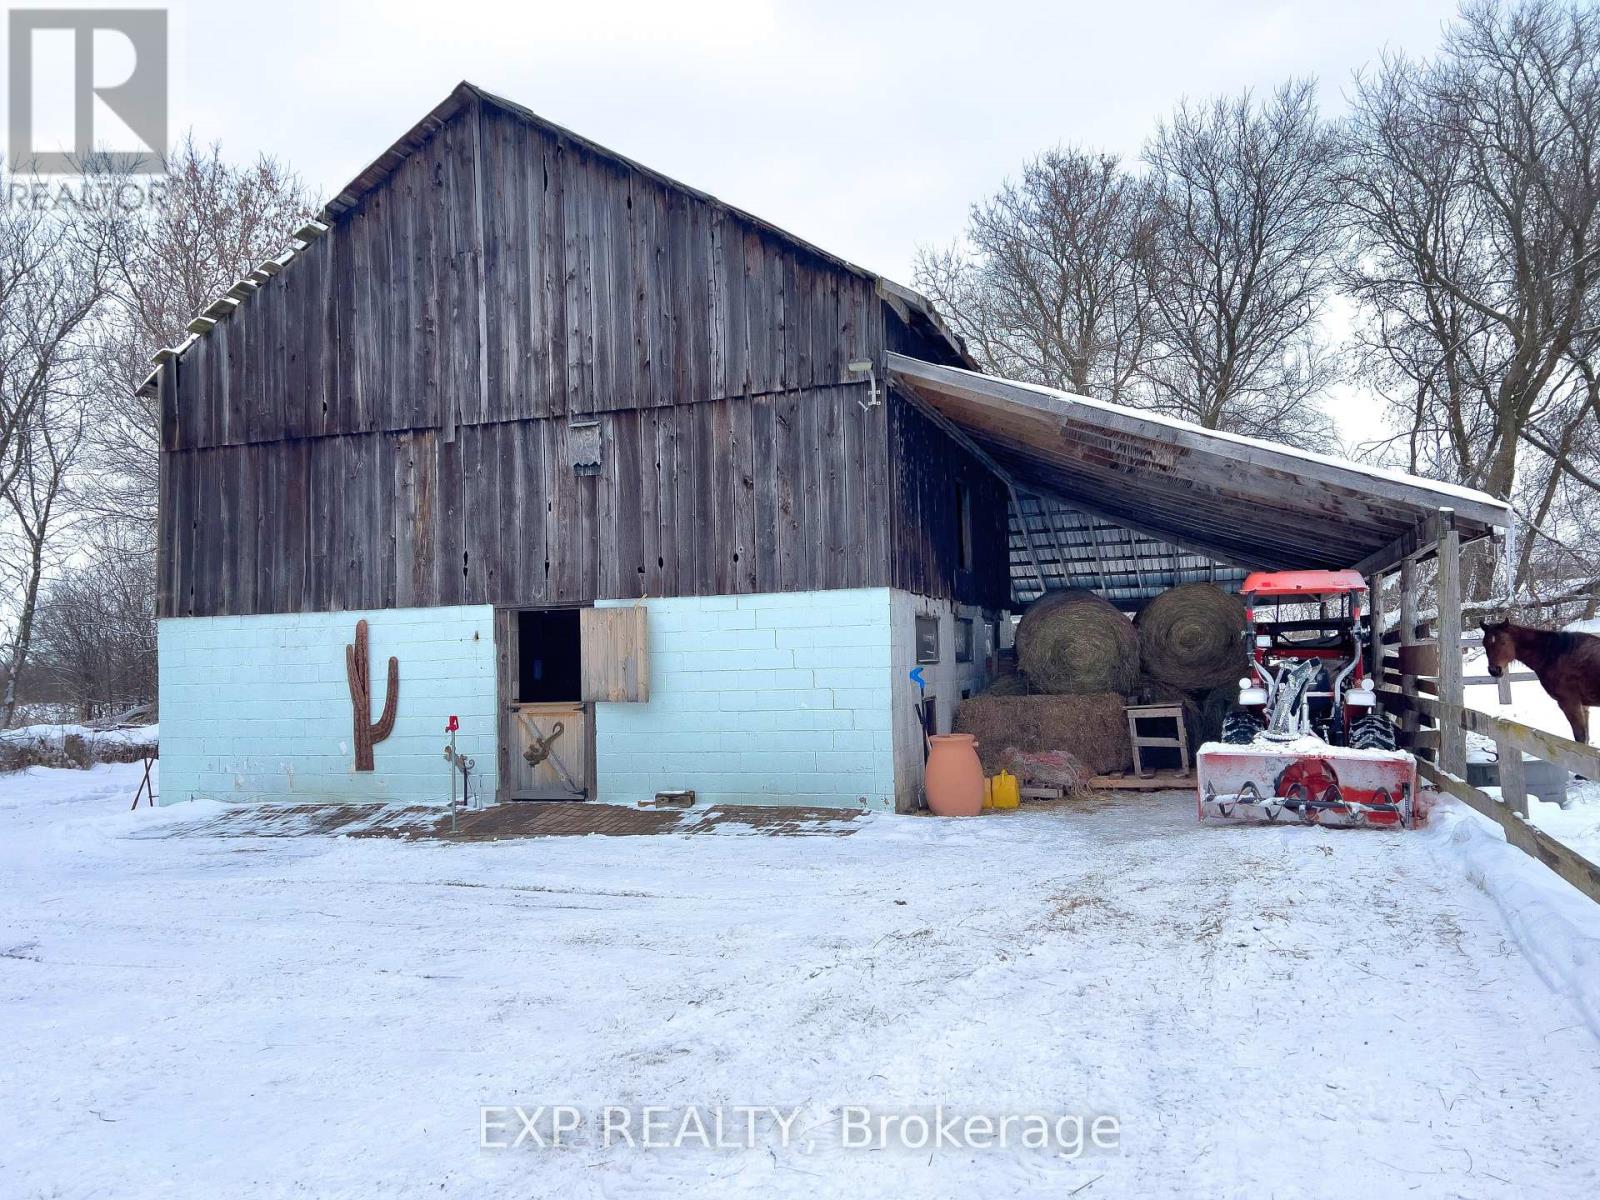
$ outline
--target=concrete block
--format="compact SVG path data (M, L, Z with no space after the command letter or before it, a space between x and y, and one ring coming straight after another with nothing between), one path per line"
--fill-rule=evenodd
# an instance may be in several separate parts
M815 757L802 751L785 752L761 752L740 755L729 764L741 774L754 781L765 781L777 788L779 793L800 791L798 780L815 772Z

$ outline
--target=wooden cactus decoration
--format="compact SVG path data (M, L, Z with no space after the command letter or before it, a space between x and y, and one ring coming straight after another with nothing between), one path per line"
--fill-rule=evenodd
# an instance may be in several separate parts
M387 692L381 717L375 723L371 721L371 689L367 623L364 619L357 622L355 645L346 644L347 675L354 713L355 769L359 771L374 771L373 746L391 735L396 720L399 683L397 658L391 656L388 661Z

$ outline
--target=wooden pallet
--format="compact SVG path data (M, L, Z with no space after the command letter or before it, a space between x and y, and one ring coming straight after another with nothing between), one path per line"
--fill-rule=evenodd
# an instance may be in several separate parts
M1191 772L1163 769L1143 775L1132 773L1121 773L1114 775L1102 775L1091 778L1088 784L1091 789L1150 791L1161 790L1179 790L1192 789L1196 783L1195 777Z

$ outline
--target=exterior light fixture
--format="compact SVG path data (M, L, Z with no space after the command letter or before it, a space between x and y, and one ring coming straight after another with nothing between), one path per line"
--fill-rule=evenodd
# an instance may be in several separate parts
M878 391L874 364L870 359L851 360L847 364L847 371L854 375L868 375L870 387L869 398L866 402L859 402L864 410L869 411L879 405L880 399Z

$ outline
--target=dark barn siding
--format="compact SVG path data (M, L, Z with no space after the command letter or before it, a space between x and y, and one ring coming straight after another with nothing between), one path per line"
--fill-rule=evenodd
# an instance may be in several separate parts
M490 106L479 117L470 108L446 125L321 237L183 356L170 449L584 414L855 383L844 363L882 353L883 324L872 282L711 204Z
M829 388L600 414L603 466L597 476L575 474L565 418L465 425L451 443L437 430L389 431L170 452L163 460L166 512L188 514L165 531L163 615L204 615L480 603L520 606L586 602L601 597L745 593L882 584L888 571L888 493L885 461L884 410L863 411L860 388Z
M893 585L908 591L994 609L1007 608L1010 602L1009 564L1008 495L1003 482L906 399L896 394L889 400L890 452L894 481ZM967 488L971 515L971 570L960 570L957 505L959 484Z
M889 529L885 411L862 409L868 384L844 372L851 358L882 359L883 326L873 282L708 202L494 106L463 111L164 373L162 615L197 615L477 602L527 606L620 597L860 586L886 579ZM576 475L568 447L571 418L599 418L603 448L600 475Z

